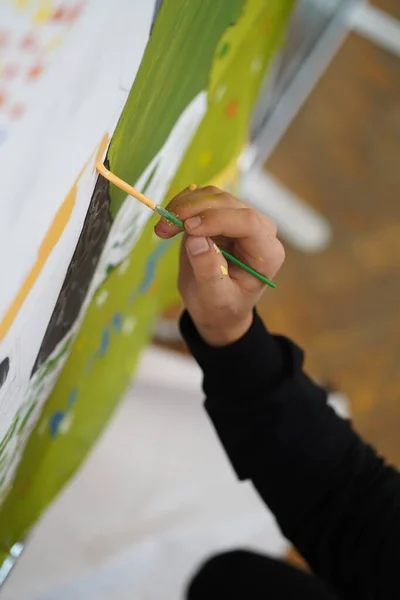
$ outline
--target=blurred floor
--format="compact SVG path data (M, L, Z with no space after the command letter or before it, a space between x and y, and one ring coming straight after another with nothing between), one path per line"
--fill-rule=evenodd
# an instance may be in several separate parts
M387 12L390 15L400 20L400 4L399 0L371 0L371 4L376 7Z
M333 230L333 242L324 253L305 255L287 247L287 262L279 278L278 292L269 292L259 309L271 329L288 334L308 351L307 364L309 370L320 379L333 383L350 396L355 423L359 431L393 462L400 466L400 438L398 434L400 419L400 200L400 59L352 33L345 43L268 162L268 170L299 196L328 218ZM382 0L378 3L389 9L390 0ZM393 10L400 5L392 1Z

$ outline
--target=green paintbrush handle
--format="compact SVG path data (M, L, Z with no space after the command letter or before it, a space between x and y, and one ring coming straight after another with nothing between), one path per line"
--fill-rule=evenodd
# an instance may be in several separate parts
M251 274L265 284L272 288L276 288L276 284L270 280L248 265L244 263L231 254L222 248L218 248L222 254L226 259L240 267L246 271Z
M177 226L182 230L185 230L184 226L184 222L177 217L172 213L162 207L158 205L156 207L156 212L161 216L165 218L170 222Z
M226 259L240 267L246 271L251 274L262 282L272 288L276 288L276 284L267 278L251 267L247 265L220 247L219 249L222 254ZM185 231L184 222L164 208L157 205L156 212L161 216L165 218L170 222L179 227L181 229Z

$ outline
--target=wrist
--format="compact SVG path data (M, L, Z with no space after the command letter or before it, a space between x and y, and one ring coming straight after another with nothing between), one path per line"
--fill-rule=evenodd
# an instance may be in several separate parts
M250 312L245 318L240 320L229 326L211 326L197 323L195 318L191 317L200 336L208 345L216 347L221 347L233 344L243 337L249 330L253 322L253 312Z

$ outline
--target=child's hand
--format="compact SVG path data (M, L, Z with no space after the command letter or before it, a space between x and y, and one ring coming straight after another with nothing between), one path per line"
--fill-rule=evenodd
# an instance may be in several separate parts
M252 322L252 311L265 289L265 285L253 276L234 264L228 263L213 242L226 250L270 279L274 277L282 265L285 257L283 246L276 237L277 229L274 222L242 203L231 195L211 186L192 190L186 189L175 197L167 208L185 222L186 233L182 244L179 287L184 302L201 336L211 345L224 345L235 342L246 333ZM170 238L179 233L180 229L161 219L154 229L158 236L165 239Z

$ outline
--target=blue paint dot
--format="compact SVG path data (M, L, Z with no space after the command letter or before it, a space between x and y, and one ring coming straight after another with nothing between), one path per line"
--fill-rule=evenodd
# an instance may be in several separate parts
M69 394L67 402L68 408L72 407L72 406L75 402L78 395L78 390L77 388L73 388Z
M72 407L75 402L78 395L78 388L73 388L70 392L67 401L67 407L65 411L61 410L55 411L53 415L50 417L49 422L50 436L53 440L58 434L60 425L68 412L72 409Z
M98 352L100 356L104 356L106 353L109 347L110 343L110 332L107 326L103 331L101 336L100 347Z
M93 355L88 358L85 368L85 375L87 375L91 370L93 366L95 359L95 354L93 357Z
M153 282L155 277L158 260L162 257L169 247L174 241L174 239L164 241L158 246L149 257L146 263L144 276L137 289L136 288L129 298L129 302L132 303L137 299L138 294L143 294L147 292Z
M65 415L64 411L56 411L52 416L49 421L50 437L53 439L57 436L59 428L60 425L63 420Z
M123 317L121 313L115 313L112 318L112 323L114 328L118 331L120 331L122 327Z

